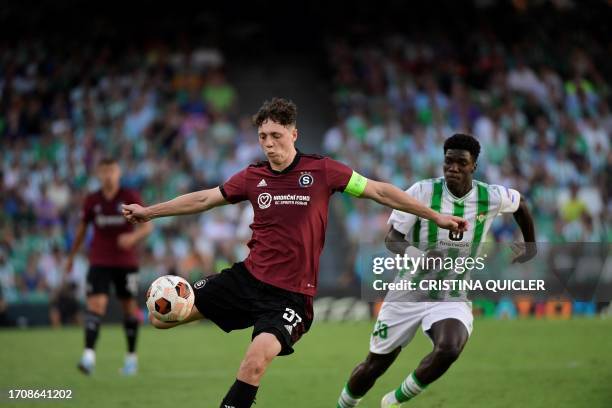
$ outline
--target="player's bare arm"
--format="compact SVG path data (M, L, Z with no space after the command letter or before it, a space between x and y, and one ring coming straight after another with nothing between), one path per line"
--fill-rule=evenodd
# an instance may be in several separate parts
M87 223L81 221L78 226L77 229L72 247L67 259L64 272L66 274L70 274L74 263L74 259L80 248L85 238L86 233L87 229Z
M368 198L388 207L416 215L422 218L434 221L439 227L455 231L466 231L467 227L467 222L462 218L450 215L441 214L422 204L417 200L411 197L403 191L391 184L372 180L368 180L365 189L359 198Z
M228 204L221 192L219 186L212 189L202 190L182 195L168 201L147 207L143 207L136 204L128 204L122 206L123 215L132 223L143 223L153 219L162 217L193 214L207 211L215 207Z
M388 250L394 253L399 254L404 254L407 247L410 246L409 242L405 240L404 236L405 235L395 229L391 226L385 238L385 245Z
M537 253L537 248L535 240L535 224L527 203L521 195L519 206L516 212L514 212L513 216L521 231L525 243L525 247L522 253L521 253L514 258L512 262L524 263L533 258Z

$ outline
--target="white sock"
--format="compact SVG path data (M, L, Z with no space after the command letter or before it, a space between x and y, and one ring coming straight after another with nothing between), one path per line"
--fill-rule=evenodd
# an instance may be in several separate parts
M125 360L127 362L137 362L137 354L135 353L126 353Z
M361 397L357 398L349 393L347 386L345 386L342 391L337 404L337 408L351 408L356 407L361 400Z
M83 359L84 359L92 363L95 363L95 349L85 348L83 352Z

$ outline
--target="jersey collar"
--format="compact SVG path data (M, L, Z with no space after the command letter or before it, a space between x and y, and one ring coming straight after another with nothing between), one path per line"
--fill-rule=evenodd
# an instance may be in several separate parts
M99 191L103 201L109 203L113 202L116 198L120 195L123 188L122 189L121 185L113 197L109 199L107 199L103 192L103 191L101 188Z
M451 196L453 200L458 201L462 201L466 199L474 190L475 183L473 179L472 184L472 188L462 197L456 197L450 190L447 186L446 181L443 177L443 185L446 192Z
M296 167L299 162L302 155L302 153L298 150L300 149L296 149L296 154L293 161L284 169L280 171L279 171L272 169L269 161L267 161L267 166L270 171L274 174L280 175L281 174L285 174L289 172L294 168Z

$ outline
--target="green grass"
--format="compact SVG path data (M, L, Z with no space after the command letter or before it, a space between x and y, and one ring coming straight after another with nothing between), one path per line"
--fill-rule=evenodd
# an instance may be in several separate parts
M216 408L233 379L250 337L250 331L225 334L213 326L198 324L161 332L148 327L140 332L140 374L133 378L123 378L117 373L123 358L125 340L120 326L103 326L98 346L97 367L94 377L83 377L75 368L82 346L82 331L76 328L57 330L41 329L0 331L0 389L15 388L58 388L74 390L74 401L48 403L53 407L181 407ZM448 373L406 406L415 407L572 407L612 407L612 320L579 320L567 321L507 321L477 320L473 334L463 354ZM295 355L280 358L273 362L262 383L255 407L277 407L305 408L334 407L338 394L352 369L367 353L371 323L316 323L310 332L297 345ZM430 349L430 342L420 333L364 399L361 406L377 408L381 395L397 386ZM0 407L45 406L46 402L10 404L0 399Z

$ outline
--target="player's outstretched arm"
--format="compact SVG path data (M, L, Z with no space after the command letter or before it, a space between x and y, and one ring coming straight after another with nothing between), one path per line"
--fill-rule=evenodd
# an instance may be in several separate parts
M359 198L368 198L388 207L416 215L422 218L434 221L439 227L455 231L465 231L467 228L467 221L459 217L441 214L422 204L417 200L391 184L372 180L368 180L363 192Z
M170 216L193 214L206 211L221 205L228 204L221 192L219 186L212 189L203 190L185 194L168 201L147 207L143 207L137 204L132 204L122 205L122 212L129 222L134 223L139 223L146 222L155 218Z
M525 247L523 252L513 259L513 263L517 262L522 263L532 259L537 253L537 249L535 237L535 224L527 203L521 195L519 206L513 215L522 233L525 244Z

